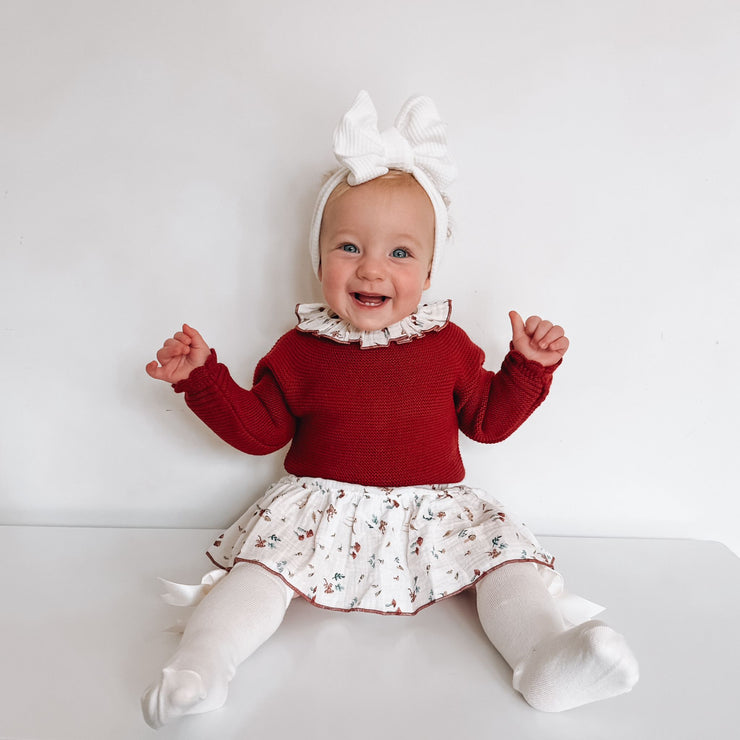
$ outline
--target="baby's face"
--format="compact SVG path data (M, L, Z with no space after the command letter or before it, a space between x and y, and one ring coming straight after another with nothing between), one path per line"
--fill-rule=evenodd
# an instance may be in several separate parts
M321 263L319 273L325 300L335 313L358 329L368 331L386 328L414 312L430 282L429 276L433 254L435 221L433 207L423 188L412 178L378 179L351 188L329 202L324 212L320 235Z

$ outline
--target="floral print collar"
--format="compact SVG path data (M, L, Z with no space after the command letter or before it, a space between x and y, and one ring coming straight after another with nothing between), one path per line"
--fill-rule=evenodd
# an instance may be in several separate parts
M421 337L432 331L441 331L449 322L452 308L450 300L443 300L420 305L415 313L386 328L372 331L364 331L357 329L334 313L326 304L318 303L299 304L295 309L299 322L297 327L299 331L325 337L341 344L358 343L362 349L387 346L391 343L405 343Z

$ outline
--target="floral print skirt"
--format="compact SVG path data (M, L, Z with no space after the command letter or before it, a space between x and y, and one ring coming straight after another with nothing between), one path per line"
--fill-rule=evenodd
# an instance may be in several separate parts
M216 540L206 553L216 566L227 571L240 562L256 563L277 575L300 596L320 607L338 610L411 615L441 599L466 590L493 569L509 563L531 562L537 565L552 592L560 591L562 578L553 570L554 557L542 548L532 533L498 502L483 498L482 492L464 485L438 485L418 487L380 488L289 475L272 485L265 494Z

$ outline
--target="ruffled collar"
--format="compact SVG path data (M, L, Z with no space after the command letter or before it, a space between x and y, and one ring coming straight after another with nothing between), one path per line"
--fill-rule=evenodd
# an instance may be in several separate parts
M451 312L451 300L442 300L427 304L420 305L415 313L384 329L369 331L364 331L357 329L334 313L326 304L318 303L299 304L295 309L299 322L296 328L302 332L324 337L343 344L358 343L362 349L387 346L391 343L405 343L421 337L430 332L442 330L449 323Z

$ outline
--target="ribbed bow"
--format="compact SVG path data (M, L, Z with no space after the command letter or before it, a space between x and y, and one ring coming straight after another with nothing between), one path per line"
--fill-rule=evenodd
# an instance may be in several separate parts
M413 173L418 167L428 178L443 196L456 177L456 169L447 152L446 126L439 117L436 107L430 98L423 96L412 97L405 104L397 116L394 126L382 132L379 131L377 113L369 94L364 90L359 93L352 106L343 117L335 130L334 139L334 153L340 163L350 170L348 181L350 185L358 185L383 175L391 168Z

